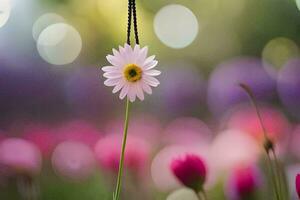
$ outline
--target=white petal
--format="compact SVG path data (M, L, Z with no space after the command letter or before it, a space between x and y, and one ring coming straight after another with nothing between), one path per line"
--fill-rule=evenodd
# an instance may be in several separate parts
M155 87L157 87L160 83L156 78L146 75L145 76L144 74L143 79L148 85Z
M151 55L153 56L148 57L143 64L143 66L147 65L152 62L155 58L155 55Z
M117 66L121 66L122 64L122 60L118 57L110 55L106 56L106 58L112 65Z
M136 63L137 61L140 50L140 46L139 45L135 45L133 52L133 63Z
M142 101L144 100L144 95L141 84L143 83L141 82L135 84L136 88L136 93L139 99Z
M124 87L125 81L122 80L122 81L115 86L112 92L115 93L116 93Z
M154 60L150 62L147 63L149 64L145 64L143 68L146 70L152 69L153 68L157 66L158 62L159 61Z
M111 50L113 51L113 55L117 57L121 56L120 55L119 51L118 51L115 49Z
M103 76L109 79L120 78L123 76L121 72L119 71L110 71L112 72L107 72L103 74Z
M120 56L124 58L125 52L125 48L124 48L121 46L119 46L119 48Z
M118 84L121 80L120 78L116 78L114 79L107 79L104 83L104 85L109 86L114 86Z
M148 51L148 47L146 46L147 47L143 47L140 51L138 57L136 61L138 65L143 65L144 61L145 62Z
M149 71L145 71L144 73L150 76L157 76L161 74L161 71L155 70L147 70Z
M135 84L130 84L129 88L128 97L131 102L134 102L136 98L136 91Z
M142 88L146 93L151 94L152 94L152 90L150 86L146 83L144 82L142 82Z
M117 70L118 68L114 66L106 66L102 67L102 69L104 72L108 72Z
M120 99L124 99L124 97L128 94L129 88L129 84L127 84L129 83L125 84L120 93L119 97Z
M127 44L125 44L125 56L126 60L125 58L127 65L129 63L133 63L134 58L133 57L133 50L131 46Z

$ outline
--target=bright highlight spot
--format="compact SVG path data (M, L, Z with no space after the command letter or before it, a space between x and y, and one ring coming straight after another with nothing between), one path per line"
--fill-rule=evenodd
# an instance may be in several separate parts
M295 0L297 8L298 8L299 11L300 9L300 0Z
M175 191L168 195L169 196L165 199L168 200L184 200L182 199L187 200L198 200L198 199L194 191L189 189L183 188L181 189L179 189Z
M168 5L162 8L156 15L154 21L154 30L157 36L163 43L169 47L174 48L182 48L186 47L192 43L195 39L198 33L199 29L198 22L196 16L192 12L192 11L185 7L181 5L175 4L171 4L173 5Z
M0 0L0 28L4 26L7 22L10 16L11 10L11 4L9 0Z
M281 37L277 38L275 38L268 42L266 46L264 47L262 55L264 61L270 64L271 64L278 69L280 69L286 62L292 58L294 58L299 56L299 49L296 43L291 40L287 38Z
M78 56L81 50L82 46L82 42L81 37L77 30L73 27L67 24L63 23L57 23L49 26L43 30L39 36L37 43L37 48L40 55L43 59L51 64L56 65L63 65L72 63Z
M32 30L33 39L37 41L39 36L42 31L50 25L57 23L63 22L65 21L63 17L57 14L53 13L46 13L38 18L34 24Z

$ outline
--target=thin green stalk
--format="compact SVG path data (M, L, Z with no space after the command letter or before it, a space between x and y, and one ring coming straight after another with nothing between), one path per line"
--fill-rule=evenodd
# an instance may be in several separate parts
M196 195L198 200L202 200L200 193L199 193L195 191Z
M278 186L280 186L280 190L282 195L281 198L284 199L288 198L288 194L287 189L288 188L285 175L284 174L284 173L279 160L275 151L273 149L272 151L274 158L275 165L276 169L277 169L279 182L282 183Z
M203 200L208 200L208 198L205 190L203 188L202 191L201 191L203 196Z
M274 170L272 165L272 161L270 156L268 152L267 151L267 156L269 169L270 175L271 180L274 187L273 190L274 188L275 195L277 200L280 200L280 196L279 192L278 185L276 177L276 174Z
M282 193L280 176L280 172L277 166L278 164L275 153L273 143L270 139L267 134L267 131L264 125L260 112L258 108L258 103L257 105L256 99L250 87L247 85L243 83L240 83L239 86L246 92L250 99L250 101L255 109L257 115L262 129L263 131L265 141L264 145L267 155L271 173L271 178L274 186L274 190L277 200L279 200L281 199L283 194ZM272 160L270 156L270 151L272 151L274 155L275 163L275 170L273 167ZM266 143L267 145L266 147L265 145Z
M128 127L129 117L130 103L128 98L127 97L126 104L125 120L124 124L123 139L121 153L119 167L117 180L117 184L116 187L115 192L113 195L113 200L118 200L120 199L120 195L122 182L124 163L125 151L127 139Z

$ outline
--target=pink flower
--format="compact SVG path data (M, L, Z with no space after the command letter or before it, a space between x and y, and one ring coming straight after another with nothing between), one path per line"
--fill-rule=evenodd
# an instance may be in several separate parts
M161 72L153 69L159 63L155 60L155 56L151 56L147 58L148 46L141 49L139 45L137 45L133 48L127 44L123 47L119 46L119 51L113 49L113 55L109 55L106 57L112 66L106 66L101 69L105 72L103 76L108 79L103 83L107 86L114 86L113 93L121 91L119 96L121 100L127 96L131 102L135 101L137 96L140 100L144 100L144 92L151 94L152 90L150 86L155 87L159 86L159 82L154 76L159 76Z
M105 138L99 140L96 145L95 150L96 158L101 166L106 169L115 172L119 171L118 170L120 157L122 137L116 134L107 135ZM148 143L142 139L133 136L129 136L127 142L125 154L125 160L124 164L126 168L137 174L145 173L146 164L148 160L150 151Z
M253 198L254 199L255 198L255 194L257 190L261 183L260 176L258 169L252 166L243 166L236 168L229 177L226 187L227 187L226 190L228 198L234 200L242 200L250 197L251 199Z
M141 138L142 138L152 145L154 146L158 146L160 144L157 140L161 139L162 126L160 121L155 117L151 115L141 114L139 114L139 115L131 117L129 125L128 130L131 136L135 136ZM115 120L115 119L108 122L105 129L105 133L110 134L122 134L124 124L123 119L119 119Z
M93 152L88 146L82 143L70 141L66 141L59 144L55 149L52 155L52 165L56 173L66 178L73 180L83 180L89 177L94 172L95 166L95 160Z
M85 121L79 120L75 120L66 123L57 130L57 135L59 136L59 140L60 142L67 141L72 141L84 143L92 148L94 148L94 146L101 136L101 133L97 128Z
M206 167L203 161L200 157L191 154L187 154L182 158L174 159L171 164L171 169L173 173L182 184L196 191L197 192L201 191L203 189L203 185L206 179L206 176L207 172Z
M194 144L195 145L204 145L208 144L211 140L213 134L212 133L208 126L202 121L196 118L190 117L181 117L174 120L168 124L163 133L162 138L161 140L166 144L188 145Z
M230 128L237 129L241 130L255 138L258 142L262 142L264 138L263 131L255 110L253 107L246 106L242 106L242 107L232 113L226 125ZM277 141L281 141L288 132L289 130L289 123L286 118L282 113L275 109L268 107L261 107L260 110L264 125L267 131L268 136L273 140Z
M36 145L44 156L49 156L52 152L54 148L57 143L57 134L53 134L52 130L49 128L45 126L41 125L28 125L23 132L23 138L24 138L29 141L30 141Z
M295 183L296 185L296 190L299 198L300 200L300 174L297 174Z
M1 165L8 169L10 172L18 174L35 175L39 173L41 169L41 165L42 161L41 154L38 148L32 143L23 139L15 138L7 138L9 139L4 139L0 144L0 165Z

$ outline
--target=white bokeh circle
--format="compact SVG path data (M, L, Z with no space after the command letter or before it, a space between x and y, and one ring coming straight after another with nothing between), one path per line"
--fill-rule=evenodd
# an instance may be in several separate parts
M37 41L39 36L42 31L50 25L57 23L63 22L66 20L63 17L57 14L53 13L46 13L38 18L35 22L32 29L32 34L35 41Z
M155 17L154 22L154 29L155 33L161 42L163 42L166 46L177 49L186 47L192 43L195 39L198 33L199 29L198 21L196 17L192 11L186 7L181 5L176 4L172 4L166 6L159 10Z
M171 193L167 196L166 200L184 200L182 199L187 200L198 200L198 198L196 194L193 190L185 188L181 188L181 189L176 190Z
M72 63L76 59L80 53L82 48L82 40L80 35L76 29L70 25L63 23L57 23L49 26L42 31L38 38L37 44L37 48L40 55L44 60L51 64L56 65L63 65Z
M10 0L0 0L0 28L4 26L7 22L10 16L11 10L11 4Z

